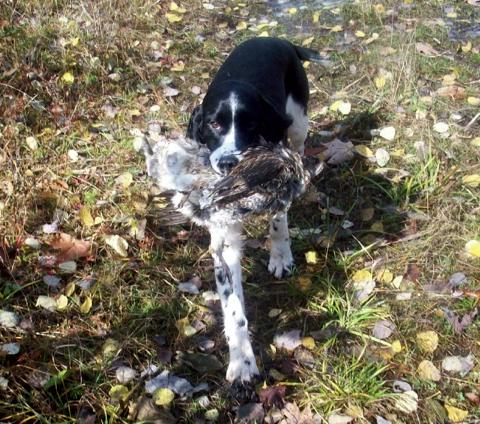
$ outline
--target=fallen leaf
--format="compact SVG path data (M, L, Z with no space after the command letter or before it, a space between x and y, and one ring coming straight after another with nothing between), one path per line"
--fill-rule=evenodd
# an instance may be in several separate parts
M466 243L465 247L465 251L469 257L478 258L480 258L480 241L476 240L471 240Z
M174 13L166 13L165 16L166 17L168 22L172 23L176 23L181 21L182 20L182 16Z
M381 340L386 339L394 332L396 328L395 324L390 321L386 320L380 320L376 322L372 331L372 335L376 338Z
M466 376L474 367L474 361L475 357L470 353L467 357L457 356L449 356L445 358L442 362L442 369L453 374L458 374L462 377Z
M129 172L125 172L117 177L115 180L116 185L120 185L121 187L125 189L129 187L132 183L133 181L133 177L131 173Z
M382 148L380 148L376 150L375 155L376 161L379 166L382 167L386 166L390 159L390 156L387 150Z
M235 423L241 424L254 423L263 423L265 415L263 405L260 403L247 403L240 406L237 411L236 416Z
M313 23L318 23L319 21L320 13L319 11L315 11L312 16L312 19Z
M57 307L57 303L56 303L55 299L52 298L48 296L41 295L37 297L36 306L39 306L47 310L51 311L55 311Z
M316 264L318 261L317 252L315 251L309 251L305 253L306 264Z
M105 236L105 242L118 254L123 257L127 257L128 255L128 248L129 246L127 241L121 237L117 235L109 235Z
M126 384L132 380L137 376L137 372L133 369L129 367L125 366L121 366L117 368L115 373L117 381L122 384Z
M344 115L348 115L350 113L351 109L351 104L349 101L337 100L330 106L330 110L334 112L339 111L340 113Z
M418 365L417 372L420 378L424 380L435 381L440 381L441 377L441 374L437 367L430 361L428 360L424 360Z
M0 352L6 355L15 355L19 353L20 351L20 345L17 343L2 343L4 344L0 344Z
M289 7L291 8L287 9L288 13L294 15L292 14L296 14L298 10L296 7Z
M68 158L73 162L77 162L79 158L79 155L77 151L73 149L69 149L67 153Z
M171 87L165 87L163 91L165 96L168 97L174 97L178 95L180 93L179 90Z
M62 75L61 80L61 81L67 84L73 84L74 80L75 80L74 75L70 72L66 72Z
M68 304L68 297L62 294L57 298L56 303L57 304L56 306L57 310L63 310L67 308Z
M480 98L476 97L469 96L467 99L467 102L469 105L476 106L480 105Z
M239 22L236 26L236 30L243 30L247 29L247 23L244 21Z
M453 85L456 82L458 74L457 72L452 72L452 73L444 75L442 79L442 84L445 86Z
M301 342L304 347L310 350L316 349L315 348L315 340L312 338L314 337L303 337Z
M459 316L449 309L450 308L445 307L441 309L445 314L447 321L451 324L453 329L455 333L459 334L472 324L474 320L477 315L478 311L477 309L463 315L460 320Z
M392 126L388 126L380 129L379 135L383 138L388 141L393 141L395 137L396 133L396 129Z
M371 273L371 272L366 269L357 271L353 276L352 281L355 292L356 299L360 302L367 300L370 295L373 291L375 287L375 282Z
M375 209L372 207L368 207L370 208L365 208L360 211L362 221L367 222L365 221L369 221L374 218Z
M420 268L415 264L413 263L408 263L406 272L403 277L403 278L412 282L417 282L420 276L421 272Z
M355 36L358 38L363 38L367 35L363 32L364 31L359 30L355 31Z
M314 39L314 37L312 36L307 38L302 41L302 46L306 47L310 46Z
M327 148L323 153L324 158L327 163L331 165L337 165L349 160L353 158L354 154L353 150L354 146L350 141L344 142L338 139L334 139L334 140L323 144Z
M195 393L206 390L208 390L208 385L201 383L197 386L193 387L189 381L184 378L179 377L167 370L164 370L161 374L145 382L145 388L146 392L151 394L155 392L158 388L167 388L171 390L175 393L182 397L186 396L191 397Z
M27 136L29 137L26 137L25 141L30 150L34 151L35 150L38 148L38 143L35 137L31 136Z
M463 184L467 185L467 186L475 188L480 186L480 174L473 174L471 175L463 176L462 179Z
M394 405L396 409L404 413L408 414L412 413L416 411L418 407L418 396L416 392L412 390L401 393L395 397L395 401Z
M156 405L168 407L171 403L173 400L175 396L174 392L168 388L159 388L153 393L152 397Z
M457 100L465 99L467 97L467 93L465 89L462 87L455 85L451 85L447 86L443 86L439 88L436 92L436 94L440 97L445 97Z
M94 225L94 220L88 207L86 206L82 206L79 211L79 217L81 222L83 226L88 227L90 227Z
M214 373L219 370L223 369L223 365L215 355L211 354L201 353L197 353L183 352L176 357L180 362L184 363L196 371L203 374L207 374Z
M376 279L377 281L385 284L389 284L393 282L394 276L393 274L389 269L383 268L377 272Z
M437 133L444 134L448 132L449 130L449 126L447 123L443 122L438 122L433 125L433 130L437 132Z
M421 42L417 42L415 45L417 51L421 54L432 57L437 56L439 55L438 51L433 48L430 44Z
M464 422L465 418L469 415L468 411L446 404L444 406L447 411L449 420L453 423L459 423Z
M288 351L294 351L297 347L301 345L302 341L300 335L300 330L290 330L292 331L285 332L274 336L274 345L280 349L284 349Z
M421 350L425 352L430 353L434 352L437 348L439 339L438 338L438 334L434 331L426 331L417 333L416 337L417 343Z
M331 28L331 32L339 32L343 31L343 27L340 25L336 25Z
M84 314L85 314L89 313L92 307L92 300L90 296L87 296L84 301L80 306L80 312Z
M374 83L377 89L381 89L385 87L386 83L386 78L383 76L378 76L374 78Z
M92 255L93 251L93 245L91 242L77 239L65 233L57 233L59 234L54 234L45 241L55 250L59 250L59 254L57 256L57 263L65 262L75 260Z
M0 326L4 327L5 328L15 328L20 322L20 318L16 313L8 311L2 310L0 310Z
M312 284L312 280L310 277L306 276L299 276L297 279L297 283L300 290L300 291L305 292L306 292L310 289Z
M177 287L179 291L186 293L193 294L199 294L199 288L193 282L189 281L187 282L179 283Z
M109 395L112 401L115 402L125 401L127 398L129 394L129 392L128 388L124 386L119 384L120 385L113 385L109 391Z
M374 156L374 155L371 149L365 145L359 144L361 145L356 145L354 148L356 152L357 153L362 156L366 158L369 158Z
M279 409L283 408L285 395L286 387L282 385L274 385L276 386L271 386L260 389L259 396L260 401L264 406L267 410L274 406Z
M183 14L186 13L187 10L185 8L178 6L178 4L176 2L172 1L169 7L170 11L179 13Z
M480 147L480 137L476 137L470 141L470 144L474 147Z
M398 340L394 340L391 344L390 348L393 354L396 354L401 352L402 350L402 346L400 341Z
M352 422L354 418L348 415L334 413L328 416L328 424L348 424Z
M76 272L77 266L77 265L75 261L66 261L58 264L58 269L62 272L68 274L72 274Z
M69 282L66 287L65 290L65 295L68 296L72 296L75 291L75 287L76 287L74 282Z

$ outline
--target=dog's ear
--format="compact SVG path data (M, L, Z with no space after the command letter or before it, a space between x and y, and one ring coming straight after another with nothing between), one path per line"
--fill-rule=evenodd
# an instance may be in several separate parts
M191 115L188 126L186 136L191 139L203 144L204 142L202 138L203 116L202 106L200 105L195 107Z
M262 95L262 99L264 104L264 113L262 117L261 130L261 134L267 141L275 143L285 140L287 128L291 125L293 121L284 111L280 110L266 97Z

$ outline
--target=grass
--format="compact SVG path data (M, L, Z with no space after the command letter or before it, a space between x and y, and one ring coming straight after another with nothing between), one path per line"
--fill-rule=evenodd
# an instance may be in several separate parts
M7 422L90 422L115 423L140 422L131 412L145 397L142 379L127 384L128 402L114 402L109 391L116 385L115 368L122 364L140 371L153 362L194 383L209 382L206 398L175 399L170 409L154 411L167 422L195 422L216 408L220 423L233 421L239 400L231 397L222 372L203 375L186 367L174 357L176 352L198 352L202 339L214 341L212 353L225 364L228 358L218 314L201 297L179 294L175 285L196 275L202 280L202 291L214 289L207 233L190 225L163 227L155 220L156 209L141 157L133 150L134 128L145 129L154 122L164 134L185 129L190 114L223 58L237 43L263 31L300 43L313 35L310 47L331 55L336 67L329 71L311 64L306 68L311 88L309 145L317 145L326 130L375 151L384 147L391 155L385 168L362 156L327 170L309 194L292 208L289 222L301 232L291 240L297 268L291 278L276 282L265 270L268 259L267 221L260 218L246 227L245 288L254 348L268 385L280 384L272 378L272 369L285 374L286 400L317 412L325 422L333 411L360 417L356 421L365 422L379 415L394 422L444 422L448 405L468 411L470 422L480 418L480 409L466 395L478 392L478 365L465 377L443 373L440 382L423 381L417 374L418 362L427 358L440 368L445 355L480 355L478 320L458 335L440 312L446 307L462 316L478 307L480 263L464 254L465 242L478 238L479 189L464 182L463 177L479 173L479 148L471 142L478 134L477 105L435 94L445 75L454 73L468 96L480 97L479 41L452 41L448 26L437 25L439 17L455 27L479 12L465 3L454 3L458 19L446 17L443 2L353 2L320 11L319 22L313 22L313 6L275 16L267 3L210 2L217 8L209 11L200 1L176 2L187 9L178 23L168 22L169 2L112 0L91 1L22 1L0 3L0 274L0 307L23 318L27 331L0 328L0 342L19 342L20 354L0 357L0 376L8 380L7 389L1 389L0 420ZM62 274L59 290L48 288L41 278L48 273L59 273L39 266L39 256L49 253L42 227L58 218L60 231L97 244L93 257L78 260L75 274ZM287 353L270 350L275 333L298 328L304 336L316 335L312 368ZM392 380L407 380L419 396L418 410L411 415L395 410ZM458 298L449 295L429 296L423 289L426 284L446 282L454 272L464 272L468 282L461 290L471 293ZM355 300L351 278L357 270L371 269L377 286L365 303ZM417 332L434 329L441 340L435 353L425 355L416 344ZM69 298L64 311L48 312L36 306L38 295L61 296ZM376 340L370 332L378 319L391 319L398 329L387 340ZM129 242L128 257L119 257L105 243L104 236L116 233ZM346 117L327 108L338 98L350 101L353 110ZM397 134L392 142L370 134L371 129L393 125ZM404 280L396 286L379 278L382 267ZM416 42L429 43L439 54L426 56L417 51ZM180 322L199 326L199 333L189 337L182 332ZM449 124L448 137L436 132L432 125L440 120ZM145 238L137 239L133 227L146 218ZM80 208L87 207L96 223L83 225ZM116 177L129 171L134 182L122 188ZM304 254L315 249L319 262L307 265ZM41 241L40 250L32 249L24 243L28 236ZM78 285L88 276L95 281L89 290ZM84 314L79 308L90 297L93 308ZM419 276L410 280L407 268L416 265ZM33 151L25 141L32 135L39 143ZM166 97L165 87L179 89L178 96ZM398 293L412 292L411 300L397 300ZM166 352L173 355L171 363L161 364ZM262 20L277 23L257 29ZM379 75L385 78L384 87L377 87ZM72 84L64 79L66 72L74 77ZM249 29L235 29L244 20ZM316 230L305 236L301 230ZM399 342L401 351L391 350Z

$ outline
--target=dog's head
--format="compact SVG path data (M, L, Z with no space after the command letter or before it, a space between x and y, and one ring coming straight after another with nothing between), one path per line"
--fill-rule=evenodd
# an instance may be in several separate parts
M216 173L225 174L242 159L242 154L247 148L259 145L266 141L270 143L278 143L284 139L286 130L292 121L286 114L284 110L277 110L269 100L263 96L251 85L237 81L227 81L220 84L215 84L209 88L201 106L195 110L189 123L188 136L202 143L206 144L210 151L210 162Z

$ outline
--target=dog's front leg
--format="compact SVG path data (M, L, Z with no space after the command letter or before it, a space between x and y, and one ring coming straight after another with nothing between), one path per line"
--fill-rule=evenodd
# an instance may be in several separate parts
M214 226L209 228L211 237L211 248L214 261L215 277L217 289L221 302L224 318L224 330L229 349L229 364L225 378L230 382L238 381L243 382L249 382L254 376L259 374L248 333L248 323L245 312L241 272L241 232L242 228L240 224L234 224L223 227Z
M270 257L268 268L271 273L277 278L281 278L286 273L290 273L291 269L293 266L293 257L291 251L289 233L288 228L287 211L283 212L280 212L273 216L270 223L270 240L271 242Z

